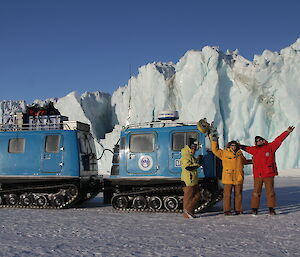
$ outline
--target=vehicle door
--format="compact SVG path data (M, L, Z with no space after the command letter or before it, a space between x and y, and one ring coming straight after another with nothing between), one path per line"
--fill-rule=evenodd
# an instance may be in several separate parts
M62 172L64 163L63 162L63 154L64 150L63 143L63 135L59 134L49 134L44 137L44 146L42 151L41 164L41 172L44 173L58 173Z
M140 175L147 174L152 174L157 173L157 149L156 144L157 146L157 135L153 131L149 133L129 133L127 137L129 144L128 150L126 155L127 167L127 173L142 174Z
M180 162L181 154L181 149L188 145L191 140L193 140L196 144L200 145L199 142L199 133L195 131L188 131L184 132L180 131L181 132L172 132L170 141L171 143L169 150L169 169L171 173L181 174L181 166ZM202 153L201 148L198 147L197 152L196 150L195 157Z
M80 166L81 174L88 174L88 172L93 171L97 171L97 165L96 152L95 148L94 141L90 133L82 131L78 131L79 146L80 152Z

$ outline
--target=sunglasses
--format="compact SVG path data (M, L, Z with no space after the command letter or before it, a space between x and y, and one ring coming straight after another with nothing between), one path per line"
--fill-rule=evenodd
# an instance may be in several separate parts
M263 139L260 139L256 140L256 143L260 141L263 141Z

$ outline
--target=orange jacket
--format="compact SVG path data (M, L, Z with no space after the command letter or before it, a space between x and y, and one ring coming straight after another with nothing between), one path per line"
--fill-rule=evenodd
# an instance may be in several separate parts
M211 141L212 148L212 152L220 159L222 160L223 171L222 174L222 183L225 184L229 184L236 185L243 184L244 176L244 170L243 172L244 165L249 163L244 156L241 150L239 150L236 152L232 151L229 147L224 150L219 149L218 144L216 141Z

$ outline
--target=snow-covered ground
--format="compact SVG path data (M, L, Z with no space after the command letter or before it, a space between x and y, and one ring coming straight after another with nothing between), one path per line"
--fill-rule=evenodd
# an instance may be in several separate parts
M219 203L207 212L199 215L199 218L192 220L184 220L180 214L162 213L155 214L147 213L127 213L114 211L110 206L103 206L101 195L78 208L62 210L1 209L0 234L0 256L131 256L250 256L300 256L300 177L283 177L283 172L275 180L278 205L278 216L266 216L267 210L264 192L262 200L261 211L259 215L255 217L249 214L252 185L252 176L246 177L245 182L243 200L245 215L225 217L222 213L222 202Z
M138 75L130 79L127 84L115 91L112 96L101 92L87 93L80 96L73 92L60 99L51 99L62 115L68 116L70 120L78 120L90 124L99 157L105 148L111 149L118 140L123 125L156 120L160 111L164 110L179 111L180 121L197 121L205 116L209 122L214 121L219 133L221 148L228 140L239 140L242 144L252 145L255 136L259 135L271 141L290 125L294 125L296 129L283 143L276 156L279 169L291 169L280 173L276 181L279 215L272 217L266 215L267 211L265 199L263 199L260 215L253 217L249 214L252 185L252 176L246 178L244 190L244 203L245 215L226 217L222 214L222 203L218 204L194 220L184 220L180 214L161 213L157 214L116 212L109 206L103 206L101 195L81 207L64 210L1 209L0 232L0 256L241 256L300 256L300 224L300 146L299 142L300 130L300 86L300 37L295 43L279 52L264 51L261 55L256 55L253 61L248 61L235 51L222 52L216 47L205 47L201 50L189 50L176 64L168 63L152 63L140 67ZM0 101L0 121L5 125L7 115L19 111L25 111L26 105L24 101ZM99 162L99 173L109 175L111 166L112 154L107 151ZM35 101L42 105L45 101Z

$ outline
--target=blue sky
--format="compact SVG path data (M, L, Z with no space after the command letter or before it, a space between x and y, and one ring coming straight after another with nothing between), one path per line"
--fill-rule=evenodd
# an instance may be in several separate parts
M127 84L130 73L137 74L138 67L155 61L176 62L190 49L200 50L207 45L219 46L222 51L239 49L241 55L252 61L254 54L261 54L264 49L277 51L295 42L299 36L300 11L300 1L270 1L218 0L212 1L194 0L6 0L0 0L0 100L26 100L28 104L35 99L44 99L52 97L62 97L74 90L80 93L98 91L111 93L119 87Z

